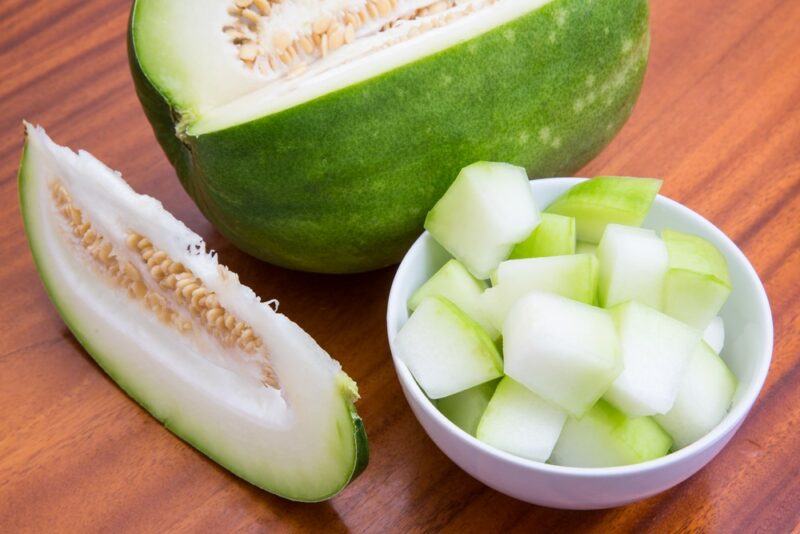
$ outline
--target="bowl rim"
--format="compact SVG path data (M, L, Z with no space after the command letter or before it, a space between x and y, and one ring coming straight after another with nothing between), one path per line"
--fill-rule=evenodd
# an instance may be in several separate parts
M392 358L397 376L405 392L412 397L417 406L429 417L470 446L484 453L520 468L549 473L589 478L604 477L620 477L657 471L695 456L710 448L726 436L735 432L748 414L764 385L772 359L774 335L773 319L767 294L762 281L742 250L719 228L701 215L682 204L659 193L654 202L664 203L679 212L681 217L692 219L717 235L725 245L724 255L745 266L744 270L757 289L757 314L765 318L766 327L759 345L761 349L758 353L759 363L754 372L754 376L741 396L739 403L730 410L724 419L703 437L689 445L659 458L635 464L611 467L575 467L555 465L526 459L488 445L469 434L445 417L424 394L403 362L397 358L394 343L395 331L392 324L397 324L398 314L407 311L405 299L400 298L400 281L406 278L413 259L431 236L426 230L419 236L405 254L393 278L387 304L387 334ZM534 192L538 183L552 183L572 186L588 178L578 178L555 177L535 179L529 181Z

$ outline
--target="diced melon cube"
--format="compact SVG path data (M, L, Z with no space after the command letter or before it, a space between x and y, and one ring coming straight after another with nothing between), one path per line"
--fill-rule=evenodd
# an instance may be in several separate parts
M598 243L603 235L606 225L614 223L632 226L641 226L662 184L662 180L646 178L614 177L596 177L596 178L579 183L554 201L545 211L551 213L574 217L576 221L577 240Z
M571 416L566 422L550 459L551 463L576 467L610 467L633 464L655 459L667 454L672 443L670 437L649 417L630 418L606 402L601 400L579 420Z
M617 325L624 369L605 394L604 398L629 416L633 417L667 413L674 403L691 355L700 341L700 332L652 308L633 300L609 310Z
M502 359L495 345L482 328L448 300L440 297L428 297L421 302L395 338L395 346L399 360L403 361L427 396L433 399L446 397L501 376L503 367Z
M660 233L668 251L669 265L664 284L664 312L700 330L704 330L720 310L731 292L731 285L726 260L719 250L706 240L696 236L670 230L665 230Z
M425 227L436 240L452 255L466 266L473 275L480 279L486 279L499 263L508 257L515 244L525 239L539 223L540 216L533 198L526 172L523 168L504 163L478 162L462 169L455 181L428 214L425 221Z
M593 304L597 290L597 282L598 274L597 261L594 256L586 254L510 260L501 263L494 275L494 287L485 290L479 300L485 314L494 326L501 330L508 312L516 301L532 291L555 293L588 304Z
M600 305L608 308L630 300L635 300L660 310L662 306L663 284L669 261L665 244L652 230L619 225L609 224L597 250L600 275L598 293Z
M671 410L665 414L653 417L674 440L676 448L684 447L701 438L715 427L726 415L737 387L737 379L724 362L706 343L701 342L691 356L687 370L684 376L675 402Z
M411 296L408 302L408 307L412 311L426 298L430 296L439 296L445 298L454 304L482 327L492 339L497 339L499 335L499 329L495 328L485 315L479 300L480 296L487 286L484 281L474 278L464 266L455 259L451 259L443 266Z
M510 255L510 259L514 259L555 256L574 254L576 245L575 218L546 213L541 215L541 222L526 239L515 246Z
M478 439L497 448L524 458L544 462L549 458L567 417L567 413L546 401L509 377L504 377L500 382L479 423L476 434Z
M478 424L485 411L488 404L494 393L499 381L496 379L473 387L458 393L434 401L436 406L445 417L469 434L475 435Z
M703 339L715 353L720 354L724 348L725 334L725 329L722 317L716 316L710 323L703 333Z
M533 292L519 299L509 312L503 327L503 338L506 374L547 400L579 417L599 399L622 370L619 344L614 322L610 314L605 310L549 293Z

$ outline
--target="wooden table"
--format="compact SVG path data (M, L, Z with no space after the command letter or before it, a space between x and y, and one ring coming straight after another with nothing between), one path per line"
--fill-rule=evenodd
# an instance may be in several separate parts
M675 530L787 532L800 523L800 252L800 2L792 0L656 0L652 6L652 53L646 83L632 118L611 146L577 175L620 174L665 177L663 193L690 206L722 228L744 249L766 284L775 318L776 349L768 381L750 416L730 445L699 475L661 495L624 508L590 512L557 511L525 504L486 488L451 463L426 436L406 405L391 366L384 325L385 303L394 268L362 275L332 277L291 272L260 263L231 248L206 222L182 190L140 111L128 72L124 39L129 1L52 0L48 2L2 0L0 14L0 303L0 531L127 530L131 531L264 529L357 531L414 530ZM327 503L306 506L281 500L242 482L166 431L107 378L74 340L49 302L35 272L22 229L15 175L22 144L21 118L44 124L57 142L87 149L122 172L137 190L157 196L178 217L205 237L226 263L262 296L280 298L282 310L308 330L359 383L363 397L359 405L371 441L372 459L367 471L339 496Z

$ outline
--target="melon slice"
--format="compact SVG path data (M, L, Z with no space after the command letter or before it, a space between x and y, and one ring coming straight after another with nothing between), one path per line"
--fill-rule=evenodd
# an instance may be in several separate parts
M597 249L597 255L599 262L599 286L598 291L599 303L606 308L631 300L635 300L659 310L662 308L662 293L669 260L665 243L651 230L613 224L609 224Z
M491 399L500 380L496 379L473 387L458 393L433 401L442 414L459 427L469 434L474 435L488 404Z
M19 177L21 208L31 249L45 287L68 327L95 361L131 396L174 433L229 470L261 488L293 500L318 501L336 494L367 465L367 444L363 426L352 405L358 395L356 385L304 330L261 300L207 250L203 240L163 209L156 199L135 193L120 177L86 152L74 153L53 143L42 129L26 125L27 137Z
M607 225L612 223L630 226L641 226L662 184L662 180L646 178L614 177L598 177L580 183L570 189L547 207L546 212L574 217L576 221L577 239L592 243L599 243Z
M430 296L438 296L446 298L484 328L493 340L499 338L499 332L486 317L479 300L480 296L487 286L486 282L474 278L458 260L451 259L443 266L427 281L414 292L408 302L409 309L413 312L424 299Z
M518 300L509 313L503 326L504 361L506 374L540 396L579 418L599 399L622 370L618 337L613 319L607 311L554 294L533 292Z
M497 448L521 457L541 462L547 461L557 441L567 417L566 412L549 403L506 375L500 382L495 391L477 428L476 437L480 440Z
M439 244L465 265L473 275L480 279L487 279L500 262L507 258L515 244L525 239L538 224L540 217L531 191L526 172L523 168L504 163L478 162L464 168L444 195L429 212L425 220L425 227Z
M494 286L484 291L479 299L485 314L495 327L502 329L506 317L513 304L520 298L533 291L555 293L580 302L593 305L597 289L598 270L596 257L590 255L579 255L556 256L505 261L501 263L493 277Z
M726 259L715 246L700 237L671 230L665 230L661 232L669 256L669 266L664 283L664 312L700 330L704 330L718 313L730 294L731 286Z
M427 396L432 399L438 399L452 395L501 376L503 367L502 359L495 345L482 328L448 300L436 296L425 298L395 337L394 342L398 358L404 363Z
M722 317L716 316L709 324L703 333L703 339L715 353L720 354L724 348L725 336L725 329Z
M655 421L673 438L676 448L682 448L701 438L715 427L727 413L737 386L737 379L724 362L705 342L698 344L692 355L686 372L681 383L677 397L670 411L665 414L654 416Z
M668 453L672 442L669 436L649 417L629 418L602 399L580 419L570 417L565 424L551 457L550 461L558 465L578 467L610 467L634 464L661 457Z
M610 311L617 325L624 369L611 385L603 397L628 415L633 417L667 413L674 403L691 355L700 341L700 332L656 310L634 301L613 307Z
M543 213L539 224L525 240L515 246L510 255L509 259L517 259L575 254L576 250L575 223L574 218L548 213Z

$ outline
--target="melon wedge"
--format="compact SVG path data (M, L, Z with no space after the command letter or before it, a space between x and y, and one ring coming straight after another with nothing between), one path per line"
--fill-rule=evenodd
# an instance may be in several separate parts
M352 403L358 397L356 385L304 330L261 300L207 250L204 241L166 211L156 199L135 193L116 173L85 152L75 153L52 142L42 129L26 125L27 136L19 176L20 201L26 231L36 265L49 296L77 340L120 387L174 433L236 475L272 493L297 501L319 501L337 494L365 467L368 456L366 434Z

